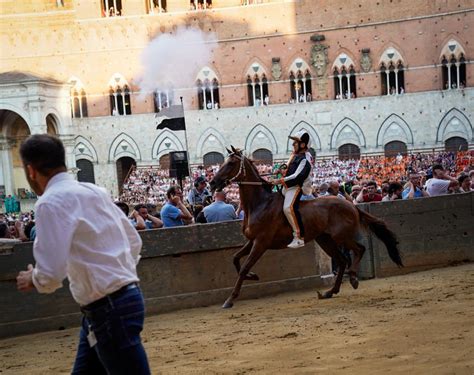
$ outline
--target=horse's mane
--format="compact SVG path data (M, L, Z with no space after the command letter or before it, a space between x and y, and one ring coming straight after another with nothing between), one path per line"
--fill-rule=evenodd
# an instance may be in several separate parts
M246 157L255 173L258 177L260 182L262 182L262 186L266 192L271 193L273 192L273 185L269 183L264 179L261 177L254 163L255 163L255 161L248 157Z

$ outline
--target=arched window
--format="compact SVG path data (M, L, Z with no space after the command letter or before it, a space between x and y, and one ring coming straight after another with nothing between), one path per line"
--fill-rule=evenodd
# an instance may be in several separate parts
M190 0L190 6L191 10L199 10L212 9L212 0Z
M267 164L271 164L273 161L273 156L271 151L267 149L258 149L253 152L252 157L255 161L260 162Z
M248 87L249 106L260 106L266 104L265 98L269 97L268 96L268 82L264 73L260 79L259 74L254 74L253 80L249 74L247 81Z
M136 166L136 162L133 158L129 157L121 157L116 161L117 179L118 184L120 193L121 193L123 188L123 184L126 180L130 173L132 168Z
M168 108L172 105L173 105L174 98L174 94L173 90L169 89L164 89L166 90L158 90L154 92L154 109L156 113L160 112L163 108Z
M442 69L443 89L449 90L454 89L463 89L466 85L466 66L464 49L460 46L458 42L454 40L450 40L445 46L442 51L441 60Z
M196 84L198 91L198 105L199 109L217 109L220 107L219 92L219 85L217 77L213 71L209 68L205 66L199 73L196 80Z
M338 150L339 159L343 160L352 159L360 159L360 149L357 145L353 144L345 144L341 146L340 146Z
M96 184L95 183L95 179L93 163L91 161L84 159L80 159L76 161L76 165L79 170L77 174L77 178L79 182L87 182Z
M380 62L381 88L381 95L396 95L405 93L404 68L403 60L399 52L393 48L388 48L382 55Z
M216 165L220 165L224 163L224 157L221 153L217 152L209 152L203 156L203 162L204 166Z
M407 146L404 142L398 141L394 141L387 143L384 147L384 152L386 157L394 157L398 155L398 154L405 155L407 154Z
M110 17L121 16L122 14L122 0L102 0L102 16L105 17Z
M342 52L336 59L333 65L334 85L334 91L335 99L348 99L355 98L357 94L356 81L356 72L354 68L354 64L352 60L349 56Z
M290 88L291 102L305 102L312 101L313 96L312 89L312 78L310 69L307 63L301 58L296 58L290 66L289 70Z
M167 11L167 0L147 0L148 4L149 12L151 14L158 13L162 13Z
M112 116L125 115L131 115L131 103L130 90L128 84L122 76L117 73L109 82L110 87L109 91L110 105L110 112Z
M72 85L70 94L71 100L71 112L72 118L82 118L88 116L87 103L87 96L82 84L76 77L72 77L68 82Z
M467 151L468 149L468 144L467 140L461 137L451 137L445 141L445 150L449 152Z

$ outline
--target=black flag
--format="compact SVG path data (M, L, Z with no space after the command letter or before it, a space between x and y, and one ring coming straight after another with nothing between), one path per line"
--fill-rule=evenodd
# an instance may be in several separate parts
M171 131L175 131L186 130L183 106L181 105L173 105L167 108L164 108L158 113L154 116L157 120L157 125L156 129L161 130L168 127Z

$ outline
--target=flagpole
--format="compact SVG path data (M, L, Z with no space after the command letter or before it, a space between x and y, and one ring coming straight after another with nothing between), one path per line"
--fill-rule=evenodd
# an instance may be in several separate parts
M190 190L192 190L193 182L193 177L191 172L190 161L190 157L188 144L187 133L186 124L184 128L185 142L186 150L188 161L188 171L190 182ZM184 97L180 96L181 105L183 110L183 115L184 121L185 123L184 107L183 102L183 98Z

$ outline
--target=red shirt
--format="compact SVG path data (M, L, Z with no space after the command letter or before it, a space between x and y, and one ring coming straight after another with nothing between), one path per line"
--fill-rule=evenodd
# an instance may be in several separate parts
M370 202L375 202L382 201L382 195L376 193L370 198L368 194L363 195L363 200L361 201L365 203Z

